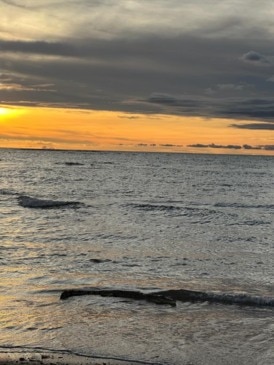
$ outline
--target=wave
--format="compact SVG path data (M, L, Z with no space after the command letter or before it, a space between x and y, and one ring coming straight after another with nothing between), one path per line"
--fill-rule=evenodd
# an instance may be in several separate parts
M133 204L128 204L131 206L138 209L148 211L180 211L184 208L178 206L170 205L158 204L140 203L135 203Z
M69 206L72 207L76 207L82 204L80 202L70 201L63 201L51 200L34 198L26 195L20 195L17 199L20 206L24 207L25 208L38 208L43 209L56 208Z
M4 189L0 189L0 195L7 195L14 196L19 195L18 193L12 190L3 188Z
M260 204L256 205L239 203L226 203L220 202L214 204L214 207L227 208L236 208L253 209L260 209L264 208L265 209L274 209L274 204Z
M251 220L247 221L242 221L230 223L228 223L228 226L252 226L267 225L271 225L271 221L255 220Z
M84 164L79 162L69 161L65 161L67 162L56 162L55 165L59 165L72 166L84 166Z
M203 223L204 224L210 222L214 218L220 217L223 213L218 211L218 210L201 207L182 206L170 204L161 204L139 203L129 204L127 205L136 209L141 210L148 212L163 212L164 214L168 214L174 216L184 216L190 219L199 219L199 223ZM198 223L196 221L192 223Z

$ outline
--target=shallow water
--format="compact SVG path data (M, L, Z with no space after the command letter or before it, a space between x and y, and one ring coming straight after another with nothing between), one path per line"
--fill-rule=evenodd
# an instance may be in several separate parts
M0 223L1 227L0 248L0 346L40 347L71 350L79 353L111 356L163 364L274 364L274 325L272 308L253 308L207 303L178 303L175 308L144 302L135 302L117 298L87 297L71 298L65 302L58 299L65 288L100 287L147 290L181 288L211 292L255 295L259 297L274 296L273 289L274 268L273 263L274 244L272 236L273 230L274 195L273 191L274 161L273 157L166 154L0 150ZM77 204L60 205L56 206L56 202Z

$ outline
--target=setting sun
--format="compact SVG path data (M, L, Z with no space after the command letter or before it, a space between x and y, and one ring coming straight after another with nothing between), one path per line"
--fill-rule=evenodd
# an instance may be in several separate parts
M0 119L1 121L5 120L9 118L12 118L17 117L23 114L24 114L24 109L16 107L0 107Z
M10 109L1 107L0 110L0 116L4 116L9 114L10 113Z

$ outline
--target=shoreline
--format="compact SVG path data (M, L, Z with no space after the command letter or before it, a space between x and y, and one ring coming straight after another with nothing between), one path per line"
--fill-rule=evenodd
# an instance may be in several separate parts
M10 350L7 349L5 352L0 352L0 365L16 365L20 364L25 365L87 365L144 365L153 364L145 362L139 361L106 358L102 357L96 357L81 355L72 354L61 352L56 352L44 351L38 352L26 351L22 352Z

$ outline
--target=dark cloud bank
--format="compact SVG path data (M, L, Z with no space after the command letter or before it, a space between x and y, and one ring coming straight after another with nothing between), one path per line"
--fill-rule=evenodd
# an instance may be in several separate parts
M125 25L137 20L136 10L124 9L125 22L120 24L116 22L113 28L100 30L100 22L94 18L88 22L86 17L82 27L68 27L67 34L59 34L56 30L56 36L48 40L46 36L21 38L19 28L16 37L0 37L1 90L0 99L1 103L41 106L67 107L151 114L155 113L191 116L226 118L237 120L255 120L252 124L231 123L232 128L273 131L274 111L274 62L273 39L270 25L267 21L263 22L258 11L250 13L250 20L241 18L238 8L229 7L230 14L222 13L207 23L201 19L197 20L197 29L183 29L184 2L172 0L174 9L178 8L177 25L162 26L164 3L157 0L153 9L151 3L141 1L137 2L140 8L155 12L155 19L159 16L158 27L148 29L149 23L144 22L128 31ZM94 9L103 9L110 12L121 8L114 4L126 4L112 1L93 2L81 1L75 5L69 1L68 6L74 6L81 10L81 16L96 14ZM20 15L31 13L34 17L39 6L27 6L23 1L1 1L7 12L11 8ZM56 10L53 17L57 25L66 9L66 3L59 0L56 4ZM53 9L54 2L45 2L49 9ZM94 36L98 33L108 35L108 37ZM218 5L221 9L228 2L223 2ZM254 8L246 6L246 11L250 12ZM268 1L263 7L267 10ZM102 28L105 20L102 16ZM137 15L142 19L142 13ZM256 27L254 22L258 18Z

